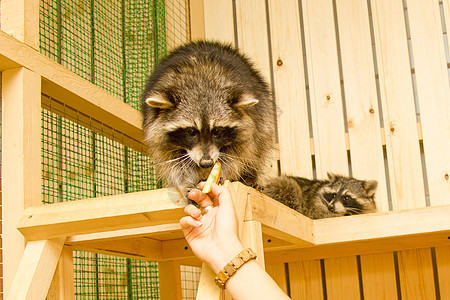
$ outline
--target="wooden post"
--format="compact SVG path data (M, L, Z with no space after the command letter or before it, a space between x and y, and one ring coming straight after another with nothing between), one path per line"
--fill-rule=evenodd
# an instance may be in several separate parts
M70 246L64 246L57 266L55 272L49 291L47 295L47 300L74 300L75 298L74 280L73 261L73 248Z
M19 264L24 248L25 242L23 237L16 228L25 207L41 205L41 155L40 151L41 121L41 107L40 103L41 91L41 79L39 75L24 68L18 68L4 71L2 78L2 200L2 233L3 249L2 253L3 265L3 288L6 296Z
M182 300L181 283L180 263L177 261L164 261L158 263L159 280L160 294L160 298L163 300Z
M19 40L38 50L39 48L39 0L1 0L1 19L0 23L2 27L2 30Z

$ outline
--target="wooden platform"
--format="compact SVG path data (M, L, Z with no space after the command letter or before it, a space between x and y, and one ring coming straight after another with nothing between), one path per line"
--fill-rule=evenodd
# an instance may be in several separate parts
M199 264L185 241L178 222L183 215L184 199L174 189L161 189L150 191L27 208L17 228L30 241L22 261L44 259L46 266L56 266L63 244L82 250L153 261L182 261L189 264ZM240 183L231 183L230 188L234 193L235 204L241 224L252 223L261 229L251 232L251 238L260 242L260 257L263 251L265 263L290 262L353 255L450 245L450 205L327 219L312 220L288 208L274 200ZM22 293L25 288L22 273L42 277L36 271L37 264L21 264L10 295L14 299L14 291ZM33 290L32 279L28 287ZM57 249L46 252L41 249ZM37 285L42 288L42 279ZM51 277L46 281L50 285ZM36 244L42 245L35 249Z

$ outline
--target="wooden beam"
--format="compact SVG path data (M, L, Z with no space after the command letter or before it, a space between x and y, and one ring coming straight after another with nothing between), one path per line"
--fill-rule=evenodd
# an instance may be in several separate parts
M155 190L97 198L72 202L58 203L52 205L40 207L33 207L26 210L19 223L18 229L27 239L32 240L44 239L90 233L133 228L178 222L184 214L185 199L174 189L158 189Z
M24 68L5 70L2 75L2 166L2 235L3 249L2 253L3 269L3 290L7 294L19 264L22 253L25 245L25 241L16 228L19 219L25 207L41 205L41 155L40 151L41 125L40 90L41 79L39 75Z
M263 232L273 236L300 246L310 246L314 244L313 221L297 212L278 202L254 190L251 190L247 210L251 210L251 213L247 212L245 221L256 220L261 222L263 226Z
M168 224L135 228L93 233L72 236L67 239L66 243L73 245L80 244L88 242L102 242L107 241L133 238L133 239L146 236L150 236L153 238L158 238L162 235L171 237L170 239L178 238L182 238L183 236L180 225L179 223L175 223L171 224Z
M385 238L392 238L417 234L422 234L442 232L450 232L450 205L439 206L390 212L385 212L367 215L359 215L346 217L322 219L314 221L315 240L317 244L326 244L339 243L353 241L364 241Z
M73 246L74 249L83 251L129 258L150 261L161 261L163 256L162 247L162 243L163 242L148 238L142 238L138 239L126 239L128 240L121 239L113 241L89 242L83 243L79 243Z
M42 92L50 97L64 101L64 104L88 116L92 116L97 121L117 130L130 137L141 142L143 136L142 131L142 121L140 112L107 92L101 88L80 77L54 61L46 57L31 47L19 41L0 30L0 71L6 70L12 66L22 66L42 76Z
M16 300L27 299L45 299L55 271L64 243L65 238L57 238L59 239L48 240L32 241L28 243L18 270L13 283L6 299Z
M314 222L316 245L308 247L293 249L288 245L284 251L279 246L276 251L270 251L265 254L266 260L272 263L279 262L288 262L317 259L363 254L381 253L385 252L428 247L449 246L450 242L448 238L450 234L450 205L431 207L392 212L388 212L364 215L316 220Z

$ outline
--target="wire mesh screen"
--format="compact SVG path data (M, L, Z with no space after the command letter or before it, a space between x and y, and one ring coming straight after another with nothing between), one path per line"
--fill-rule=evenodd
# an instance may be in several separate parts
M142 0L117 0L113 1L83 0L74 1L66 0L42 0L40 10L40 48L42 53L60 63L73 72L103 88L132 106L139 109L139 98L144 80L158 60L166 54L165 4L163 0L146 1ZM175 19L177 15L173 15L170 19ZM186 35L181 39L186 42Z
M140 0L117 0L111 1L89 0L40 0L40 49L42 53L82 77L99 86L136 109L140 109L139 98L146 78L160 58L164 57L167 51L176 45L189 40L188 11L188 1ZM120 136L108 136L91 123L89 118L79 119L77 114L67 114L63 99L52 99L42 94L45 109L42 112L42 190L44 203L51 203L152 189L160 187L151 160L140 151L125 146ZM74 251L75 290L77 299L159 299L157 263L148 262L84 252Z

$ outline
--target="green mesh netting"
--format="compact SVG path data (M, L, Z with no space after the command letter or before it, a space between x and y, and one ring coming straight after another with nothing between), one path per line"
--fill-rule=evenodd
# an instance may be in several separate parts
M42 53L61 64L70 70L104 89L133 107L139 109L139 98L145 79L157 61L166 54L165 11L165 4L163 0L118 0L110 1L88 0L40 0L40 48ZM89 124L81 125L64 117L64 112L56 113L43 109L42 114L42 190L44 203L50 203L159 188L151 160L141 153L126 147L118 141L110 139L89 129ZM148 262L90 253L74 251L75 290L77 299L159 299L157 264ZM62 103L65 99L56 99Z

